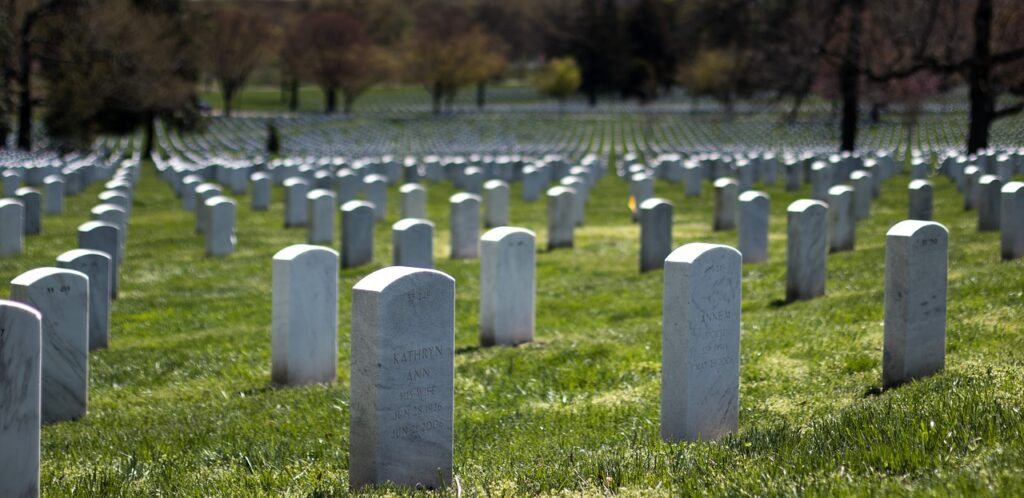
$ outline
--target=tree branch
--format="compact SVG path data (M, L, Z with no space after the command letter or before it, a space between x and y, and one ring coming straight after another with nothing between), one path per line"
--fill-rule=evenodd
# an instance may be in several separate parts
M1020 47L1015 49L1009 50L991 55L991 61L993 65L999 65L1018 61L1024 58L1024 47Z
M999 110L993 113L993 120L995 120L1021 113L1024 109L1024 102L1020 102L1013 105Z

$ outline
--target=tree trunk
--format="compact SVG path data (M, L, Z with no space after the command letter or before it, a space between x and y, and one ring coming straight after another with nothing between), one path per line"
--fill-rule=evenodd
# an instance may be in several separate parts
M224 82L222 80L221 84L223 99L224 113L225 117L230 117L232 112L232 104L237 90L233 84Z
M805 98L805 94L801 94L795 95L792 106L786 115L785 120L786 125L793 125L797 122L802 104Z
M486 99L486 82L482 81L477 83L476 94L476 102L477 108L481 110L485 107Z
M968 75L970 91L970 112L969 133L967 143L967 149L969 153L974 153L981 149L988 147L989 130L995 115L995 98L991 83L991 38L992 4L991 0L979 0L974 20L975 37L974 52L971 61Z
M297 79L293 79L289 84L289 103L288 107L290 112L297 112L299 107L299 83Z
M344 114L348 116L351 115L353 108L355 99L355 95L343 92L343 104Z
M337 97L337 91L335 87L332 86L328 87L324 87L323 90L325 94L325 113L331 114L336 111Z
M454 110L454 101L456 94L455 90L445 92L445 97L444 99L447 112L452 113Z
M432 89L431 93L432 101L432 108L433 114L437 115L441 113L442 109L443 90L442 86L440 82L435 82Z
M32 62L29 35L31 27L27 20L22 29L19 49L20 65L17 77L19 88L17 147L23 150L32 150L32 125L33 105L31 87L31 72Z
M595 107L597 103L597 93L595 89L591 88L592 89L588 89L587 94L588 105L591 107Z
M850 6L851 10L849 32L846 48L846 52L839 71L840 89L842 97L841 144L840 151L854 151L856 142L859 109L860 43L862 20L862 14L864 5L863 0L850 0Z
M871 104L870 119L872 124L875 125L879 124L881 121L881 114L882 104L876 102Z
M150 111L146 113L146 125L143 147L142 159L147 159L152 158L152 153L154 148L155 132L155 117L154 112Z

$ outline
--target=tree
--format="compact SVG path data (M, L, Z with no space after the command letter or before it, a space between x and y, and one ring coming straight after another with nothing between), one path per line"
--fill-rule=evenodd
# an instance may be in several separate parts
M499 50L500 45L482 26L474 25L467 11L447 2L426 1L417 5L415 24L404 42L406 58L405 66L410 78L423 84L431 95L433 113L440 113L445 105L450 109L458 90L464 85L486 81L500 67L504 67L504 59Z
M302 18L286 43L289 54L293 59L289 64L298 64L297 69L319 85L325 94L325 112L332 113L337 110L337 90L343 91L345 112L349 113L356 98L380 79L383 72L384 60L368 35L362 22L350 15L339 11L313 11Z
M581 84L582 78L580 69L575 60L569 57L551 59L546 65L543 71L535 77L534 84L538 92L544 95L558 99L561 104L578 90Z
M255 68L265 60L273 45L274 32L267 17L254 10L244 10L237 8L220 8L210 12L209 19L201 27L198 37L202 47L203 61L206 68L219 82L223 94L225 116L230 116L236 92L242 88Z
M643 80L634 79L623 89L625 93L654 97L650 88L653 85L655 94L658 86L667 90L674 83L676 66L676 56L672 41L672 37L674 16L669 3L659 0L638 0L627 13L626 31L632 65L641 69L646 74Z
M720 102L727 113L732 113L735 100L743 89L740 80L744 72L744 67L740 55L734 51L722 49L712 49L700 51L691 65L680 69L679 79L691 94L697 96L709 96Z
M581 87L591 105L595 105L599 94L613 91L619 88L620 79L618 70L622 67L625 59L623 36L617 0L580 0L579 14L573 28L571 47L571 53L578 62L581 70L582 78Z
M40 74L45 83L46 99L44 121L53 142L64 149L89 147L98 133L129 133L141 126L146 127L143 155L148 157L154 145L155 120L159 118L175 126L195 126L198 121L194 95L195 73L190 61L194 59L180 15L141 8L126 0L105 0L101 2L82 3L50 18L39 27L39 38L47 40L46 49L39 54Z

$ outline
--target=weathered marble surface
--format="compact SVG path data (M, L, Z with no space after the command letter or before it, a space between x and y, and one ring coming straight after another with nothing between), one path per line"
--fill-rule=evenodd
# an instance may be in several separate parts
M338 301L338 276L339 255L334 250L320 246L300 245L288 246L274 255L272 273L272 381L277 384L290 385L331 382L335 380L337 371Z
M571 248L574 244L574 234L575 226L573 215L576 193L573 189L562 186L556 186L547 190L547 205L548 249L563 248Z
M480 238L480 340L482 346L503 345L514 345L533 341L535 324L535 257L535 234L530 230L514 227L500 227L489 230Z
M287 228L305 226L308 222L308 205L306 197L310 189L310 183L301 177L293 177L285 180L283 184L285 192L284 226Z
M672 229L673 205L669 201L659 198L649 198L639 206L640 241L639 262L640 272L663 269L665 258L672 252Z
M96 250L111 255L111 266L110 295L111 299L117 299L119 291L119 283L121 252L119 241L120 237L119 233L120 229L116 224L104 221L91 221L78 226L78 248Z
M237 241L236 230L237 207L235 201L225 196L216 196L205 201L205 211L208 218L205 240L206 255L212 257L220 257L232 254L235 250Z
M352 292L350 431L349 469L351 488L357 489L367 485L390 482L403 486L437 488L451 483L453 462L454 394L454 324L455 280L438 271L403 267L388 267L370 274L355 285Z
M421 185L413 183L406 183L399 188L400 198L400 214L403 219L409 218L422 219L427 219L427 193L425 188Z
M911 181L908 187L908 219L916 220L929 221L933 219L933 186L928 180L916 179Z
M449 199L450 213L450 259L474 259L478 257L478 244L480 225L480 211L481 197L475 194L463 192L452 195Z
M41 324L42 318L38 311L21 303L0 299L0 497L40 497L40 453L42 337Z
M56 258L56 265L60 268L78 271L86 275L89 280L89 350L107 348L109 341L110 305L111 300L110 293L112 259L109 254L101 251L89 249L74 249L61 254Z
M15 256L21 254L24 246L24 206L21 201L14 199L0 199L0 257L11 256Z
M1001 216L1000 222L1002 258L1008 260L1024 257L1024 182L1007 182L1001 190Z
M509 186L505 181L496 179L485 182L483 186L483 196L485 216L485 226L491 228L508 225L509 221Z
M738 215L737 207L739 190L739 184L734 178L718 178L713 184L715 195L715 200L713 218L713 230L717 231L722 230L730 230L735 228Z
M787 210L787 274L786 297L787 301L798 300L805 300L824 295L827 269L828 229L828 205L823 202L809 199L802 199L791 203Z
M675 250L665 261L663 305L661 419L661 437L668 442L714 440L738 429L742 255L737 250L727 246L698 243L692 243Z
M888 231L886 241L886 259L883 364L883 385L893 386L937 372L944 367L946 327L948 250L948 230L940 224L926 221L908 220L897 224Z
M250 207L252 211L266 211L269 207L271 202L272 184L270 175L262 172L257 172L250 175L251 187Z
M393 265L423 268L429 269L433 267L433 241L434 225L430 221L423 219L405 218L392 225Z
M1001 203L1001 192L1003 185L1003 181L998 177L994 175L983 175L978 180L976 187L976 199L978 215L978 231L988 231L999 230L1001 221L1000 211Z
M337 207L335 195L332 191L324 189L315 189L307 194L308 210L310 216L307 231L307 243L312 244L322 244L329 245L333 243L334 239L335 213Z
M829 245L832 252L855 250L855 232L856 226L854 218L853 205L854 191L852 187L839 185L830 188L828 194L829 230Z
M22 187L17 189L15 194L17 198L22 204L24 208L23 213L23 227L25 235L39 235L42 231L41 194L36 190L29 187Z
M72 270L45 267L31 270L20 275L11 281L11 299L26 304L39 311L42 316L42 423L50 423L78 419L86 414L88 398L89 287L88 278L85 274Z
M768 261L769 216L770 212L769 208L770 198L765 192L749 190L740 194L738 200L740 208L739 235L739 247L744 263L759 263Z

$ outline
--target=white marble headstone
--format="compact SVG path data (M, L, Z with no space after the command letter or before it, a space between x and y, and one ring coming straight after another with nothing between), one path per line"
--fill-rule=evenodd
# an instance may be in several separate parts
M535 321L535 258L535 234L530 230L514 227L500 227L489 230L480 238L480 339L482 345L515 345L533 340Z
M854 189L845 185L839 185L830 188L828 193L829 235L830 251L837 252L855 249L855 232L856 226L854 216L853 202L854 198Z
M721 245L691 243L673 251L665 261L663 305L661 421L661 436L667 442L713 440L738 429L742 256L736 249Z
M1000 222L1002 258L1008 260L1024 257L1024 182L1007 182L1001 190L1001 216Z
M308 244L320 244L329 245L333 243L334 239L335 213L337 206L334 192L324 189L315 189L307 194L309 206L308 210L310 219L308 225L307 240Z
M573 248L575 227L573 212L577 194L574 189L562 186L556 186L547 190L547 207L548 249L563 248Z
M111 300L110 290L112 259L110 255L101 251L89 249L74 249L61 254L57 258L56 263L57 267L81 272L89 278L89 350L107 348L109 341L110 305Z
M349 451L350 483L353 489L388 482L403 486L437 488L451 483L453 466L454 394L454 324L455 280L438 271L405 267L388 267L370 274L353 287L352 304L351 345L350 447Z
M41 368L42 360L41 325L42 317L38 311L20 303L0 299L0 477L0 497L39 497L40 491Z
M737 210L739 187L737 180L730 178L719 178L714 183L715 198L713 224L713 230L730 230L735 228L738 215Z
M15 256L21 254L24 244L24 206L19 200L13 199L0 199L0 257L9 256Z
M119 228L116 224L104 221L91 221L78 226L78 242L79 248L96 250L111 255L110 299L117 299L119 290L120 261Z
M11 299L34 307L42 316L42 422L49 423L78 419L86 414L88 397L89 289L88 277L81 272L57 268L37 268L24 273L11 281Z
M893 386L937 372L944 367L946 328L948 248L948 230L940 224L926 221L908 220L897 224L888 231L886 242L885 305L883 359L883 385Z
M770 211L769 206L770 198L765 192L749 190L740 194L738 199L740 208L739 237L739 249L742 255L744 263L759 263L768 261L768 244Z
M354 200L341 205L341 268L349 268L369 264L373 259L375 213L373 204L365 201Z
M664 260L672 252L672 240L673 206L669 201L659 198L650 198L639 205L640 242L639 262L640 272L663 269Z
M401 218L405 219L407 218L424 219L428 218L426 209L427 203L427 193L425 188L418 184L412 183L403 184L399 189Z
M393 265L433 269L433 239L434 225L430 221L422 219L405 218L392 225Z
M225 196L217 196L204 201L204 210L208 219L205 240L206 255L212 257L226 256L234 252L237 240L236 235L236 220L237 210L235 201Z
M492 228L508 225L509 221L509 186L505 181L496 179L485 182L483 186L483 197L485 212L485 227Z
M787 301L798 300L805 300L824 295L827 269L828 233L828 205L823 202L809 199L802 199L791 203L787 210L787 273L786 296Z
M478 255L478 244L480 225L480 209L481 199L479 195L462 192L451 196L449 200L450 210L450 259L475 259Z
M273 256L272 349L272 382L284 385L297 385L335 381L337 368L338 304L338 275L339 254L326 247L299 244L287 247Z

